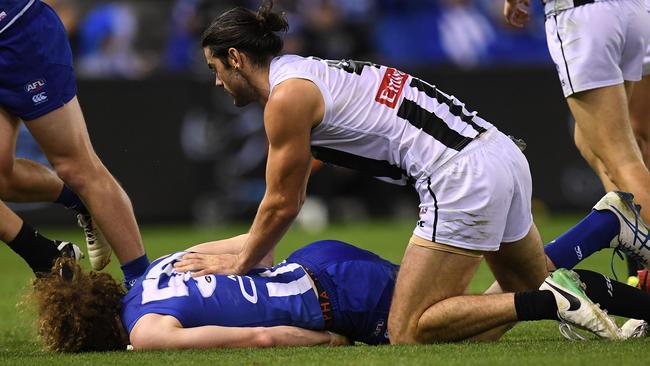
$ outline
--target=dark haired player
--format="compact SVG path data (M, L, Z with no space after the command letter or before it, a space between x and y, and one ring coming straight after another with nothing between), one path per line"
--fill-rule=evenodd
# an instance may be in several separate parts
M289 55L277 57L282 48L282 39L276 32L285 31L288 25L282 16L271 11L272 2L266 2L258 12L237 7L221 15L204 32L202 43L207 64L216 74L215 83L233 96L236 105L241 106L257 101L264 106L264 122L269 144L266 181L268 188L240 253L216 255L195 254L187 256L177 265L184 270L196 270L196 276L213 273L242 275L274 248L301 208L309 175L312 155L321 160L366 172L388 182L413 185L421 197L420 217L405 253L396 285L388 323L391 343L421 343L458 341L473 338L498 338L499 334L486 332L516 320L534 319L532 304L544 303L545 293L525 291L539 288L548 274L541 239L531 217L531 179L527 161L514 142L455 98L422 80L390 67L348 60L332 61ZM484 296L468 296L464 293L483 256L506 293ZM598 217L617 227L620 215L634 223L635 227L620 226L620 234L646 227L639 221L633 208L619 214L612 207L628 206L630 200L617 196ZM627 249L650 260L646 239L633 241ZM606 319L602 319L603 337L620 338L619 334Z
M81 109L76 96L76 83L72 65L71 52L66 33L59 18L49 6L39 0L0 0L0 108L0 198L7 201L22 202L57 202L77 211L80 225L85 229L91 265L96 269L103 269L110 261L112 245L121 264L127 264L126 272L148 265L139 232L128 197L94 152L90 141ZM0 201L0 240L4 241L30 265L34 271L48 271L58 254L57 242L45 239ZM15 158L16 138L21 121L25 123L54 168L56 174L43 166L28 160Z

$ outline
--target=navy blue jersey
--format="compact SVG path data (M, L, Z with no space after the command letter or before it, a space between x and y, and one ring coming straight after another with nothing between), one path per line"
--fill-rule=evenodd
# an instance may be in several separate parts
M148 313L153 313L174 316L185 328L209 325L241 327L290 325L310 329L324 329L324 320L317 297L309 277L303 268L298 264L284 262L270 269L250 271L246 276L211 275L193 278L189 272L179 273L172 266L187 252L178 252L154 261L143 275L123 299L122 320L126 329L130 332L139 318Z
M333 319L327 321L331 324L327 329L346 336L352 340L372 344L384 344L389 342L387 324L389 311L399 266L391 263L375 254L346 243L334 240L324 240L312 243L294 252L287 258L287 262L300 264L312 274L325 289L327 302L321 301L322 308L331 308Z
M19 9L15 17L5 16L4 20L0 20L0 63L0 106L11 114L26 121L31 121L59 108L73 99L77 92L72 60L72 54L65 29L57 14L46 4L37 0L23 4L23 0L0 0L0 9L4 6ZM7 13L7 10L0 10L0 18L3 12Z
M0 34L5 30L9 28L34 2L39 0L0 0Z
M123 299L122 321L129 333L139 318L148 313L154 313L174 316L185 327L212 325L237 327L289 325L318 330L330 330L346 336L352 340L372 344L388 343L387 320L397 273L399 267L370 252L339 241L325 240L310 244L294 252L287 260L272 268L252 271L245 276L225 276L221 275L192 278L189 273L177 273L172 265L187 252L179 252L155 261ZM318 291L318 298L315 293L306 271L313 277Z

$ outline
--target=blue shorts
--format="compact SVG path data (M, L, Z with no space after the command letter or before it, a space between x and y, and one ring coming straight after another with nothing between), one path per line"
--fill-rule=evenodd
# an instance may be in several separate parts
M72 55L66 32L58 16L47 4L37 1L10 27L0 35L0 95L0 106L13 115L27 121L35 119L61 107L75 96L77 92L72 60Z
M333 323L329 330L348 336L351 340L363 342L369 344L382 344L389 343L387 329L388 315L399 266L393 264L370 252L339 241L327 240L315 242L300 249L290 255L287 261L300 264L311 272L327 292L333 309Z

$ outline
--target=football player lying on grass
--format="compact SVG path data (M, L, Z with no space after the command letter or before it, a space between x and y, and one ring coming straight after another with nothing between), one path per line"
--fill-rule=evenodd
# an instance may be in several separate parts
M246 234L235 238L198 245L185 252L179 252L157 259L132 285L128 293L110 274L84 271L72 258L58 259L50 276L36 279L32 297L37 303L39 320L38 331L47 350L71 352L114 350L125 349L129 342L137 350L161 349L341 345L356 341L372 344L388 344L386 323L398 267L374 254L342 242L330 240L316 242L294 252L283 262L273 267L269 255L260 263L260 267L244 276L204 275L193 277L193 272L184 272L182 268L202 263L194 252L218 254L238 253L246 238ZM597 290L590 300L581 289L585 286L574 272L559 270L548 277L537 292L538 301L517 309L517 313L504 320L504 325L519 320L523 311L529 318L558 320L587 329L601 336L606 333L603 324L613 323L593 302L612 305L613 301L604 301ZM610 313L626 316L650 309L650 295L612 280L615 295L621 293L619 287L625 286L625 295L632 305L618 304ZM478 340L494 339L494 333L472 338ZM590 271L583 271L587 280L586 289L590 289Z

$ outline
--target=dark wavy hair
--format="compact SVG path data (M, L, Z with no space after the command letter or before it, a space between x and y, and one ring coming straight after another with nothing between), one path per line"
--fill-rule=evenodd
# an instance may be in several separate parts
M121 323L120 314L122 305L121 300L125 293L123 286L107 273L86 272L72 258L58 258L49 275L35 279L32 292L27 296L27 300L35 304L38 315L38 333L46 350L58 352L75 352L125 350L128 343L128 337Z
M241 7L234 8L224 13L214 20L202 35L201 43L203 48L209 47L213 56L219 58L225 66L229 67L227 60L228 50L234 48L246 54L255 65L261 66L270 58L278 55L283 47L282 37L276 32L286 32L289 26L284 13L277 13L272 11L273 1L267 0L261 6L257 12Z

